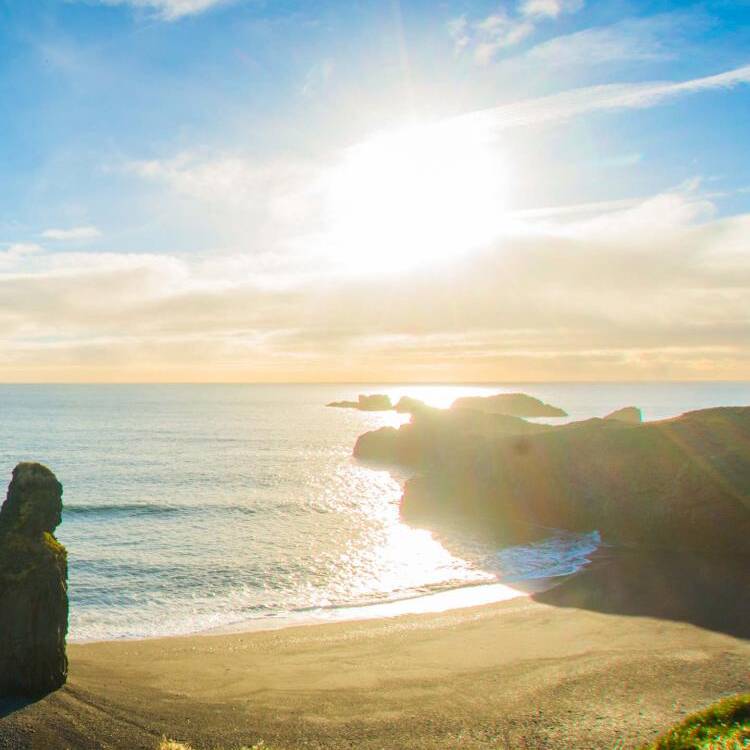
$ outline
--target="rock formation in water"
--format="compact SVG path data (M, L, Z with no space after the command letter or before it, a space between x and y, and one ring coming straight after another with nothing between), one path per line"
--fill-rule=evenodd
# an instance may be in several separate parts
M458 398L453 403L450 409L469 409L491 414L499 414L518 417L564 417L568 414L563 410L545 403L538 399L523 393L510 393L508 394L499 394L487 397L475 396Z
M65 548L54 537L53 532L61 521L62 505L62 486L50 470L39 463L19 463L14 470L6 499L0 511L0 697L38 697L56 689L65 683L67 675L67 660L65 650L68 616L67 579L67 557Z
M356 442L353 456L363 459L396 464L416 468L426 467L450 460L459 452L471 450L478 440L511 435L522 436L550 430L550 426L530 423L520 418L498 414L490 414L468 409L438 409L424 406L412 412L411 422L398 428L385 427L361 435Z
M642 415L641 410L637 407L629 406L631 407L624 407L616 410L604 417L605 420L615 420L632 424L640 424L642 421Z
M423 401L407 396L402 396L394 407L394 411L401 413L412 413L429 408Z
M389 396L382 394L376 394L368 395L360 394L357 401L337 401L329 403L325 406L332 407L357 409L363 411L385 411L392 410L393 406Z
M616 420L593 419L547 429L536 434L466 435L442 440L440 452L423 452L422 475L408 481L400 507L405 520L428 525L441 516L456 518L522 538L525 529L550 527L585 532L599 530L605 542L668 550L675 549L734 556L750 556L750 407L728 407L690 412L677 418L653 423L631 424Z

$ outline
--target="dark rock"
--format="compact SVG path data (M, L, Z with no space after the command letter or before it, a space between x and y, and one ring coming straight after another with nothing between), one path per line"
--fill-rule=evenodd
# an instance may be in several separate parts
M344 408L358 409L359 407L358 402L346 400L336 401L326 404L327 407Z
M353 455L358 458L387 463L407 463L399 453L405 445L405 441L400 440L400 430L393 427L384 427L365 433L359 436L354 446Z
M605 542L661 549L748 557L750 532L750 406L695 411L670 420L640 424L598 419L551 428L537 434L466 437L453 443L453 449L423 468L424 474L407 483L400 508L405 519L429 526L434 517L447 514L474 521L479 527L516 528L526 524L585 532L599 530Z
M366 395L360 394L358 397L358 409L365 411L382 411L391 410L393 406L388 395L380 394Z
M485 397L464 397L457 399L450 408L463 408L493 414L500 414L518 417L564 417L568 414L563 410L545 403L538 399L522 393L513 393L509 394L501 394Z
M386 411L394 409L390 399L387 395L381 394L366 395L360 394L357 402L344 400L328 403L327 406L332 407L357 409L363 411Z
M65 650L68 616L67 579L67 556L65 548L54 538L53 531L61 523L62 503L62 486L48 468L36 463L19 463L14 470L6 500L0 511L0 697L37 697L57 689L65 683L67 675L67 660Z
M640 424L642 421L642 414L640 408L630 406L632 407L625 407L614 411L603 418L606 420L614 420L632 424Z
M398 428L386 427L361 435L354 446L354 456L358 458L402 465L407 467L420 468L452 461L456 455L472 450L478 440L507 435L527 435L554 429L550 426L530 423L519 418L502 415L490 414L464 409L443 410L424 405L419 409L413 412L411 422Z

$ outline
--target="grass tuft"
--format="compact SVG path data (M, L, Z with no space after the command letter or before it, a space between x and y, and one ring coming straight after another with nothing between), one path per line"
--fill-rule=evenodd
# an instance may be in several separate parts
M729 697L687 717L684 721L673 727L654 742L643 747L642 750L745 750L750 748L750 693Z
M190 744L177 741L163 737L157 747L157 750L194 750ZM243 746L235 748L234 750L273 750L261 740L251 746Z

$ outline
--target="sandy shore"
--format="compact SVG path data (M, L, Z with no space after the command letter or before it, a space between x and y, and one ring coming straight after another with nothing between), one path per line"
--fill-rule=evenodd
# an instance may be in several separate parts
M196 748L233 747L263 740L278 748L630 748L646 740L684 714L724 694L750 689L750 643L746 638L747 594L727 595L702 607L706 592L688 586L689 595L664 602L665 591L675 589L667 574L651 577L659 583L653 590L642 583L643 569L605 562L546 594L449 612L259 632L69 646L70 674L68 685L53 695L27 706L5 706L0 724L0 748L153 750L162 735L192 743ZM626 612L635 606L658 613L657 617Z

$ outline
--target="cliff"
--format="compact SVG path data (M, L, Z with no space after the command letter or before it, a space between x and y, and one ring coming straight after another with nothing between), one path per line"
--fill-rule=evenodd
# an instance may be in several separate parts
M440 515L457 517L519 537L529 527L552 527L578 531L598 530L606 542L630 545L643 545L657 549L681 549L733 555L748 555L747 540L750 536L750 406L693 411L675 419L641 424L595 419L534 432L507 433L451 436L422 435L422 443L436 439L441 449L422 452L421 475L407 482L400 507L406 520L427 524Z
M386 427L361 435L355 443L354 456L363 459L398 464L414 468L420 468L449 461L458 453L470 453L480 440L505 436L516 436L540 433L553 428L546 425L530 423L516 417L458 408L443 410L424 406L412 412L411 422L398 428Z
M62 486L48 468L36 463L20 463L14 470L5 501L0 513L0 697L14 696L37 697L54 690L64 684L67 674L65 643L68 615L66 550L54 537L53 532L61 521L62 505Z

